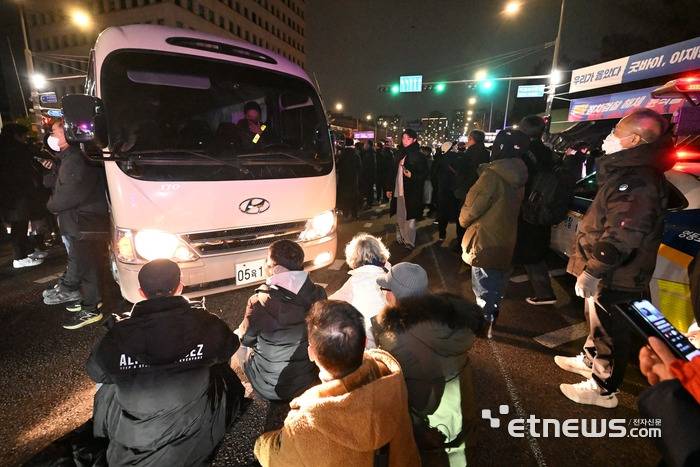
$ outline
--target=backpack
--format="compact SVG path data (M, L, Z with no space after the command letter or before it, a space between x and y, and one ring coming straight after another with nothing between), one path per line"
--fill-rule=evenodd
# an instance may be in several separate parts
M523 202L521 209L522 219L529 224L538 225L556 225L565 219L574 193L575 181L570 173L561 166L536 172L530 185L529 194Z

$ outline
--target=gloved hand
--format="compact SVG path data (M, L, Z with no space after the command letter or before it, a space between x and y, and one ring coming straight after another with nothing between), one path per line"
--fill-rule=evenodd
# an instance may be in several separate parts
M589 273L584 270L577 278L575 288L575 292L578 297L585 298L594 297L598 294L598 290L599 284L601 280L593 276Z

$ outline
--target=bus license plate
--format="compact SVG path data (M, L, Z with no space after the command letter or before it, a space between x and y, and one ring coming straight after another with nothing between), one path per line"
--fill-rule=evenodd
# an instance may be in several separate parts
M263 258L262 260L252 261L244 263L236 264L235 269L235 275L236 285L242 285L252 283L259 282L265 279L265 261Z

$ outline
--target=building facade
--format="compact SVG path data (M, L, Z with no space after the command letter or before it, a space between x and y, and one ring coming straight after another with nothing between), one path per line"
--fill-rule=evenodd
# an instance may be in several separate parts
M428 116L421 119L422 139L421 145L432 146L438 145L442 143L447 139L448 127L448 118L439 112L431 112Z
M448 133L448 138L452 141L457 141L461 135L462 137L466 132L467 128L466 121L465 112L462 108L462 110L453 110L451 116L449 123L450 129Z
M50 87L60 96L81 91L83 81L82 77L52 80L86 74L89 52L100 31L110 26L121 26L131 24L155 24L199 31L224 37L246 41L276 53L303 67L306 63L305 37L305 0L81 0L48 2L44 0L26 1L25 17L35 70L50 79ZM90 26L83 29L70 21L72 9L80 9L89 16Z

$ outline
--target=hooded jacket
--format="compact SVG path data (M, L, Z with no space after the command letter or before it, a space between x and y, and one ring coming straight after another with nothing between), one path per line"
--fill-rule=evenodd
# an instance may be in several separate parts
M109 221L105 191L104 171L101 167L88 164L80 149L74 146L70 146L59 154L61 161L53 192L47 204L48 210L57 215L60 228L62 234L75 236L107 233L109 229Z
M96 382L103 383L95 396L93 421L95 436L108 438L110 442L107 453L108 465L196 465L204 462L224 436L226 430L240 410L243 393L242 385L229 366L229 360L239 346L238 339L223 321L208 312L199 304L180 296L146 300L136 304L128 317L117 321L93 349L87 364L88 375Z
M468 264L475 267L507 270L510 266L517 235L517 222L524 193L524 187L528 174L524 162L518 158L508 158L495 160L479 167L479 177L468 193L460 213L459 222L466 230L462 240L462 259Z
M249 298L243 322L239 328L242 345L253 348L244 365L244 371L254 389L267 400L289 400L318 382L318 370L315 364L310 361L308 355L308 339L305 319L311 306L315 302L326 298L325 290L320 286L313 283L304 271L292 271L273 276L280 283L280 276L285 275L288 279L297 278L286 282L287 288L274 284L262 286Z
M426 157L420 150L419 142L415 142L409 146L400 150L394 161L393 170L388 172L388 177L385 183L389 190L394 192L390 206L390 216L395 214L397 209L395 188L397 176L403 162L403 167L411 172L411 177L403 177L403 187L406 206L407 220L415 219L421 216L423 209L423 197L424 183L429 174L428 162Z
M642 145L601 157L598 161L598 191L590 207L578 226L573 252L566 271L576 276L580 275L584 270L601 280L602 287L615 290L636 292L646 290L655 268L657 253L663 233L664 212L668 201L668 187L663 173L671 168L674 162L669 155L673 144L670 135L666 135L654 143Z
M375 349L366 351L361 367L343 378L322 383L309 389L290 403L291 409L281 430L261 434L255 444L255 456L264 467L313 466L338 466L373 467L375 451L389 444L388 466L397 467L420 466L419 456L413 437L408 409L406 388L399 363L385 351Z

